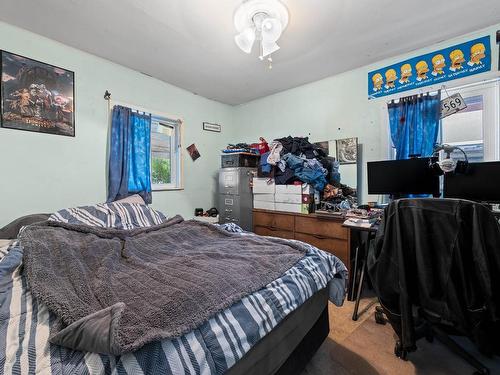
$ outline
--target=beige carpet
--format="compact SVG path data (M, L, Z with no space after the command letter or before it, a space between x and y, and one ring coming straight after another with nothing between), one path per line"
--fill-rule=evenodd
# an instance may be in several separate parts
M375 323L374 314L375 300L371 298L362 299L360 310L368 306L368 311L356 322L351 320L354 303L348 301L342 308L337 308L331 303L329 307L330 323L330 334L301 375L425 375L439 375L444 374L463 375L471 375L475 370L436 340L432 343L428 343L425 339L418 341L418 351L409 354L409 361L402 361L394 355L394 334L390 324L380 325ZM479 355L473 346L466 340L461 339L460 343L467 346L480 360L490 368L491 374L500 374L500 358L488 359Z

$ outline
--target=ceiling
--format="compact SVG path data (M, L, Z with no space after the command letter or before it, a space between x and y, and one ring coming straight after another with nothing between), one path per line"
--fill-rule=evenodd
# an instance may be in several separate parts
M290 23L279 42L282 49L273 55L274 62L272 71L257 58L257 52L250 56L242 52L234 43L233 12L243 0L44 0L0 0L0 20L23 28L147 74L205 97L229 104L235 105L323 78L492 25L500 21L500 0L457 0L451 1L419 0L281 0L289 7Z

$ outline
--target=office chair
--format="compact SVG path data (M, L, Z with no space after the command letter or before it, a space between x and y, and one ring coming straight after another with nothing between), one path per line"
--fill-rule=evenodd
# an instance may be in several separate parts
M490 374L487 368L449 337L450 334L466 336L474 342L480 351L487 356L500 355L500 226L486 206L469 201L452 199L401 199L391 203L386 209L383 221L368 255L368 272L383 311L398 337L395 347L395 354L402 359L408 359L408 354L417 349L416 342L424 336L429 342L436 338L478 370L473 374Z

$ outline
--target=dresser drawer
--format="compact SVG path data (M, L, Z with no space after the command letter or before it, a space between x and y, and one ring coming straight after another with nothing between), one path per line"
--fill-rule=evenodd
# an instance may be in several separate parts
M350 252L348 248L349 244L348 241L339 239L322 237L321 236L301 233L295 233L295 239L304 242L308 243L320 249L330 253L336 256L349 268L349 256Z
M343 227L341 222L326 220L320 220L316 218L312 217L300 216L295 217L295 231L297 232L320 236L323 237L334 238L338 239L347 240L349 235L349 232L348 228Z
M254 226L266 227L271 230L280 230L289 231L293 233L294 229L294 219L295 219L293 215L285 215L272 213L260 212L254 212L253 218L254 222ZM293 234L292 236L289 238L293 238Z
M282 238L287 239L293 239L295 234L291 231L282 230L278 229L270 229L269 227L257 226L254 225L254 233L258 235L265 236L269 236Z

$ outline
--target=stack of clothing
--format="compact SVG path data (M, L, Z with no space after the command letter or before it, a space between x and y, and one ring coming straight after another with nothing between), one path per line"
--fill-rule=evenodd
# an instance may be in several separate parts
M276 185L281 185L292 184L297 181L309 184L313 186L315 190L322 191L328 183L340 183L340 175L338 172L338 165L333 157L329 157L323 149L317 145L313 144L308 141L308 137L288 137L277 139L271 144L270 151L261 155L259 173L261 177L274 177Z
M224 153L235 153L246 152L250 153L259 154L259 153L258 149L254 148L250 145L246 143L239 143L235 144L228 144L227 148L221 151Z
M255 143L249 144L246 143L228 144L227 148L221 151L224 153L231 153L244 152L253 153L258 155L269 151L269 147L267 141L262 137L259 138L259 143Z

